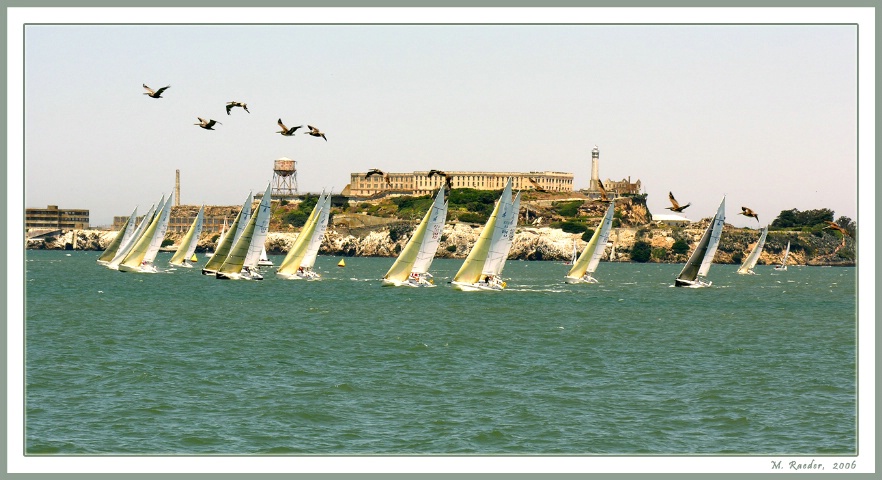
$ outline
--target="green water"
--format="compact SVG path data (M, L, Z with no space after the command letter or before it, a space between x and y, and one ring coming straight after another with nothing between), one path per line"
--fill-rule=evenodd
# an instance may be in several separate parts
M432 265L438 287L421 289L382 287L379 280L394 260L386 258L346 258L346 268L336 268L337 258L320 256L316 265L325 278L318 282L279 280L271 271L263 282L221 281L184 268L152 275L114 272L96 264L98 252L27 251L25 269L25 449L30 454L525 454L855 454L857 447L855 268L792 267L781 274L761 265L756 276L737 276L735 265L715 265L710 272L713 288L685 289L670 287L682 265L600 263L596 285L566 285L562 281L568 267L559 263L508 261L505 271L509 288L503 292L460 292L447 285L462 261L439 259ZM165 266L170 254L161 253L156 264Z

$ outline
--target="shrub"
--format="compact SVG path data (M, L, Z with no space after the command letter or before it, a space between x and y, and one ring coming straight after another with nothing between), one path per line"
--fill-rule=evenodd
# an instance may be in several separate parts
M686 241L682 239L678 239L680 240L675 241L672 246L671 251L676 254L685 254L689 251L689 247Z
M643 263L647 262L650 258L652 251L651 245L649 243L642 241L636 241L633 246L631 250L630 256L632 261L637 262Z
M581 238L582 240L586 242L590 241L590 240L594 233L594 230L590 229L587 229L583 234Z
M458 215L458 220L462 222L471 223L485 223L489 217L477 213L467 212L466 213L462 213Z
M580 222L570 221L565 221L563 222L555 222L550 225L553 228L559 228L565 232L570 233L581 233L585 232L588 228L586 224Z
M658 248L653 248L651 251L651 258L655 259L660 261L665 259L667 257L667 253L668 253L667 249L660 247L656 247Z
M456 245L448 245L446 248L447 251L452 253L457 251L457 249Z

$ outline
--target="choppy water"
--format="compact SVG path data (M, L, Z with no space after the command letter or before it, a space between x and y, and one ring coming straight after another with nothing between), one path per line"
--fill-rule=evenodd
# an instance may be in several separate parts
M505 268L509 288L504 292L459 292L446 285L462 261L440 259L433 264L437 289L382 288L379 281L394 259L347 257L347 268L336 268L337 257L318 257L321 282L284 281L270 273L263 282L219 281L186 268L153 275L114 272L96 264L97 252L28 251L26 261L25 447L29 454L443 454L852 454L856 452L856 296L854 268L792 267L782 274L760 265L757 276L739 276L734 265L715 265L710 271L713 289L671 288L681 265L601 263L597 285L567 285L561 282L568 267L558 263L510 261ZM160 253L157 265L164 265L170 254Z

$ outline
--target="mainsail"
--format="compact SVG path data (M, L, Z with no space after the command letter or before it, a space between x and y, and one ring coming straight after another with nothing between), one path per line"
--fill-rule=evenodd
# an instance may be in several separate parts
M155 213L155 205L153 205L139 223L129 238L122 243L111 261L106 266L111 269L118 269L119 265L134 246L137 241L152 221ZM165 198L163 195L158 205L162 206Z
M592 235L588 243L565 277L568 279L581 279L586 276L585 280L590 282L589 278L592 279L591 274L596 270L607 243L612 223L614 212L614 203L611 202L604 216Z
M214 253L203 268L202 271L203 274L215 274L226 259L234 243L234 233L242 221L243 212L247 209L250 213L251 194L249 194L241 211L238 213L228 231L218 243Z
M768 227L764 227L756 244L737 271L740 274L754 274L753 268L754 268L761 254L766 238L768 230Z
M501 243L493 245L495 239L499 243L503 238L503 228L509 226L509 214L517 212L511 212L513 204L511 200L511 179L509 179L502 194L477 240L459 270L454 277L452 283L457 287L463 290L481 290L485 289L500 290L504 287L504 283L496 279L497 283L491 287L487 281L487 285L478 285L480 280L489 278L487 272L501 271L501 267L510 246L506 247ZM500 216L505 212L506 222L500 222ZM494 247L494 257L490 257L491 247Z
M113 259L121 244L128 241L134 231L137 215L137 206L117 233L117 234L102 254L98 258L98 263L105 265Z
M172 200L172 196L170 195L161 209L154 217L150 224L132 248L119 265L119 271L145 271L144 267L152 263L158 251L165 236L168 224ZM155 272L155 267L151 269Z
M698 276L705 276L711 265L719 242L723 224L725 217L725 197L724 197L715 215L706 229L694 250L687 261L685 266L677 277L676 286L704 286L711 284L697 281Z
M268 186L267 191L258 207L258 212L250 217L238 239L231 248L227 257L216 273L217 278L237 278L246 265L251 266L248 262L248 258L253 246L254 240L258 239L262 244L265 238L268 226L270 213L270 191ZM259 256L259 248L256 252ZM256 267L256 256L254 262Z
M204 204L198 212L196 217L182 240L178 249L168 262L173 265L186 265L189 258L193 255L203 228L204 216Z
M787 261L790 249L790 243L789 240L786 247L780 265L776 266L774 270L786 270L787 268Z
M316 230L318 219L323 209L325 203L323 191L319 198L296 239L277 270L276 274L288 278L300 278L296 276L302 264L311 240Z
M435 255L446 218L447 205L444 201L444 186L441 186L431 206L394 263L384 277L384 279L393 282L405 282L412 273L427 273Z

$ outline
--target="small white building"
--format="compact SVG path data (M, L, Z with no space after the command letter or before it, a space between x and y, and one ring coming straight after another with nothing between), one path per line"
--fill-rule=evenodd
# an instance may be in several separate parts
M692 221L682 216L673 214L663 214L652 214L652 220L655 224L666 226L673 226L682 227L687 226L692 223Z

